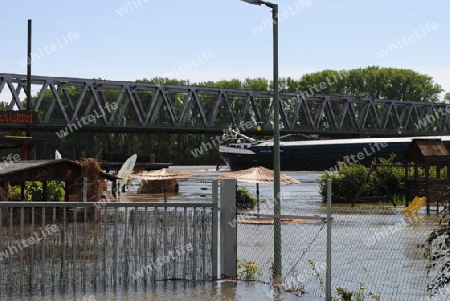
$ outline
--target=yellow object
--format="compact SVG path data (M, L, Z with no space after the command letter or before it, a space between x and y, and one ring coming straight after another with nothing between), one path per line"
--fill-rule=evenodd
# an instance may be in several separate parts
M20 139L25 138L31 138L33 137L23 136L18 136L4 135L4 138L22 138Z
M416 212L422 208L426 203L427 202L427 198L425 197L420 197L416 196L410 205L399 213L403 214L412 213Z

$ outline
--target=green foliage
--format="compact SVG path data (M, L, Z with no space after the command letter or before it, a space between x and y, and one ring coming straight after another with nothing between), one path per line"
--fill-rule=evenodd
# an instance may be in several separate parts
M384 191L382 187L383 183L388 188L389 192L393 195L404 195L404 180L405 176L404 171L404 166L399 163L395 163L395 155L392 155L388 158L378 158L378 163L382 165L392 165L390 166L381 166L377 167L379 175L373 178L373 185L380 188ZM380 191L376 193L381 193Z
M64 182L56 181L49 181L47 184L48 194L51 201L64 201L65 197L65 187Z
M313 260L309 259L308 258L308 262L313 273L315 279L318 280L322 288L323 287L325 286L325 280L323 276L321 275L317 269L316 264Z
M16 185L14 186L9 186L8 193L8 200L11 201L17 201L21 200L21 194L20 185Z
M450 92L446 92L448 93L445 93L444 98L445 101L450 101Z
M321 89L319 92L312 90L318 94L324 94L354 96L363 96L383 99L417 101L427 101L434 102L439 101L440 93L444 91L441 86L433 81L433 78L427 75L421 74L410 69L389 68L374 66L368 66L370 67L348 70L345 77L340 77L338 74L345 70L338 71L334 70L325 70L318 72L303 75L298 88L302 91L308 91L310 86L318 85L322 82L327 84L325 89Z
M288 77L279 79L280 92L302 93L304 91L310 91L311 86L313 93L325 95L337 95L358 96L365 95L372 97L383 99L418 101L439 101L439 94L444 91L441 86L433 81L433 78L427 75L419 73L410 69L390 68L375 66L367 66L369 67L347 70L330 70L330 69L304 74L299 80ZM248 89L264 91L273 89L272 84L268 79L262 78L247 78L243 81L236 78L228 80L210 81L205 81L196 83L192 83L188 80L176 79L164 77L154 77L150 79L144 78L135 81L138 83L188 85L202 86L219 88ZM48 90L43 101L48 101L53 95L52 91ZM73 87L73 91L69 91L71 95L80 92L80 87ZM314 85L318 85L325 82L326 88L314 88ZM450 99L444 95L444 99Z
M253 261L241 260L239 260L237 266L238 271L237 276L242 279L249 280L254 280L257 276L261 275L261 271L260 273L259 268Z
M43 194L44 192L43 187L43 183L39 181L25 181L24 196L24 201L30 201L35 200L40 201L44 198ZM64 201L65 193L64 182L54 181L47 181L47 193L49 201ZM9 187L8 196L9 200L21 200L21 185L14 185Z
M236 191L236 206L238 210L253 209L257 204L257 199L251 195L250 191L247 188L243 187L238 187Z
M425 258L429 259L429 263L427 267L428 273L432 276L427 288L430 292L432 296L439 296L441 290L446 288L450 282L449 274L450 274L450 226L450 186L448 186L441 189L441 190L436 197L436 201L445 206L442 212L440 223L440 228L432 231L428 236L425 243L417 246L423 248Z
M376 300L380 300L380 297L376 296L373 292L367 290L364 284L363 285L361 282L359 291L352 291L344 288L338 287L336 287L336 291L337 297L333 297L332 300L339 301L355 301Z
M333 202L340 203L352 202L362 187L361 196L369 197L387 195L386 187L391 195L395 195L398 201L400 195L404 194L404 168L400 165L393 167L377 167L378 172L372 172L365 184L364 181L371 169L360 164L344 164L338 163L341 167L337 172L327 172L319 178L320 193L324 201L326 201L327 191L327 180L332 179L332 190ZM395 159L393 154L389 159L379 159L379 164L393 164ZM344 159L344 162L349 162L349 159ZM376 163L375 159L372 163Z
M370 291L367 291L365 285L361 283L359 291L353 291L340 287L335 287L337 297L332 297L332 301L355 301L376 300L380 300L380 298ZM315 279L319 281L321 287L325 287L325 280L323 276L319 272L314 261L308 258L308 262L313 273Z

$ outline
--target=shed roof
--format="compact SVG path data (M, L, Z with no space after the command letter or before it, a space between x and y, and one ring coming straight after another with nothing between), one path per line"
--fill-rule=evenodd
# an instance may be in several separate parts
M12 162L6 161L0 162L0 179L6 179L9 181L39 181L58 180L62 181L67 180L74 180L81 176L81 165L75 161L67 159L56 159L54 160L28 160ZM105 179L113 181L119 177L102 172L100 172L99 176Z
M441 139L437 138L427 139L419 138L417 139L413 139L405 152L405 159L412 161L450 161L450 153L442 142Z

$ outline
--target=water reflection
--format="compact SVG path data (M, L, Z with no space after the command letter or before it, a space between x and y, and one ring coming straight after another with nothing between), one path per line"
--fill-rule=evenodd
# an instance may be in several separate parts
M70 292L66 293L62 292L41 296L26 297L6 298L3 300L14 301L22 300L35 301L120 301L163 300L197 301L204 300L230 301L235 300L256 301L271 300L268 295L270 288L268 285L255 282L237 281L227 281L199 283L193 282L169 281L155 283L152 287L143 288L141 287L132 287L128 290L94 291L96 290L81 292ZM276 296L274 300L283 301L299 300L299 296L291 293L286 293L279 296ZM324 299L318 297L305 295L300 299L303 301L318 301Z

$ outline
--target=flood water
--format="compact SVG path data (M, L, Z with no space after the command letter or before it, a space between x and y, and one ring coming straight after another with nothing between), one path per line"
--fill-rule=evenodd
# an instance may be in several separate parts
M418 217L408 217L398 214L401 208L395 208L387 204L359 204L353 209L346 205L337 205L333 207L332 257L332 287L343 287L357 292L363 285L382 300L420 300L427 295L426 286L428 279L425 268L428 261L423 258L423 251L417 248L418 243L423 243L430 231L437 227L438 220L437 216L425 216L421 210ZM271 225L238 224L238 260L251 260L259 267L258 282L234 281L226 281L217 283L205 282L159 281L147 287L132 287L127 290L119 290L97 291L92 288L69 293L37 291L33 297L9 298L12 300L144 300L270 300L271 285L264 284L270 282L272 253L273 249L273 229ZM325 277L325 270L321 268L326 261L326 224L319 221L282 225L283 281L306 292L302 295L285 292L276 296L274 300L324 300L324 289L319 279ZM282 214L312 216L326 216L325 206L319 194L319 186L316 180L321 174L317 172L290 172L283 173L300 181L301 184L282 186ZM179 193L167 193L168 202L211 202L211 180L227 171L225 170L216 171L214 166L176 166L170 168L198 173L198 177L179 180ZM141 195L135 194L139 185L139 180L133 180L128 187L128 191L120 195L120 202L160 202L163 198L163 194L151 194ZM273 186L260 184L261 213L273 213ZM251 191L256 191L256 184L251 184L238 182L239 186L247 187ZM310 261L316 264L318 274L313 274Z

